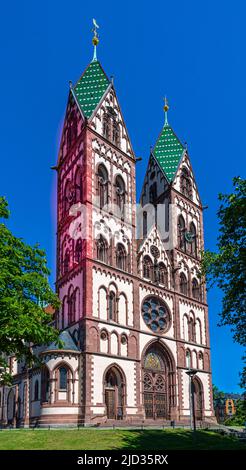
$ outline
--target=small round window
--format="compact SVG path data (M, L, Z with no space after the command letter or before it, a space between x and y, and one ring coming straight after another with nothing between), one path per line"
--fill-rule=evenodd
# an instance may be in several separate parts
M171 320L169 311L164 302L160 299L152 297L154 298L149 298L145 300L142 306L142 312L143 318L146 324L153 332L158 333L165 333L170 328Z
M102 331L100 337L102 340L106 340L107 338L107 333L104 331Z
M125 335L122 335L121 338L121 344L123 345L127 344L127 339Z

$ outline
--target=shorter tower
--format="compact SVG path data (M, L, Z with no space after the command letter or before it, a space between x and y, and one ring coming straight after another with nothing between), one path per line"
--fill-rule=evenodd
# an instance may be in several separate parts
M174 364L173 385L176 392L173 417L182 420L186 420L190 412L189 379L188 369L194 369L195 374L192 385L195 398L195 411L197 419L203 420L213 418L212 388L211 377L208 313L205 283L200 278L201 266L201 253L204 249L202 205L187 149L179 140L168 122L168 104L165 98L165 121L164 126L151 153L145 177L141 196L144 218L143 217L145 242L141 245L141 255L139 259L139 270L145 280L143 286L145 294L152 292L156 297L165 300L165 304L169 311L169 327L165 326L165 330L160 336L160 326L154 318L157 310L148 306L146 317L144 312L143 319L149 328L158 332L158 349L162 345L168 347ZM153 229L150 221L150 231L147 230L149 220L154 221L148 206L155 207L156 211L156 217ZM149 413L153 416L158 405L153 399ZM148 401L149 393L146 394L146 402ZM151 386L153 391L155 386L153 382ZM159 363L162 357L159 353ZM143 312L146 310L143 303Z

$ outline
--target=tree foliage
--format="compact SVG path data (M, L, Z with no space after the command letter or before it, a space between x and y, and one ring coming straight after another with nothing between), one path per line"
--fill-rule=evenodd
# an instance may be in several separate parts
M246 180L237 177L233 179L234 192L230 194L219 194L219 199L221 203L218 213L220 227L218 241L218 253L213 253L207 250L203 255L203 272L206 276L208 287L215 284L221 289L223 293L222 308L219 325L229 325L233 333L233 339L242 346L246 346ZM246 367L244 367L241 377L241 386L245 388L246 382Z
M4 222L0 226L0 350L2 354L0 358L1 376L2 381L8 382L10 378L6 364L5 357L12 354L19 358L25 358L27 362L33 361L34 357L32 353L31 345L37 345L46 344L57 339L58 333L51 325L51 315L45 312L44 307L49 304L55 308L59 308L59 301L56 295L49 286L48 279L49 272L44 251L40 249L37 244L33 247L28 245L21 239L14 236ZM0 219L7 219L9 216L8 204L5 198L0 197Z
M221 391L217 386L213 385L213 399L214 401L219 400L224 400L225 396L225 392Z

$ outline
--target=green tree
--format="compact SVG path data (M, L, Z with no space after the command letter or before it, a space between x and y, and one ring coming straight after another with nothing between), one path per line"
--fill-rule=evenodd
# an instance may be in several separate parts
M0 225L0 353L0 376L1 382L6 383L10 381L6 360L6 356L13 354L18 359L24 358L29 365L35 358L33 355L31 345L37 345L46 344L57 339L58 335L58 331L51 325L51 316L44 311L44 306L49 304L55 308L59 308L59 299L49 286L48 279L49 270L48 270L44 251L40 249L37 244L33 247L25 244L23 240L14 236L3 221ZM8 205L5 198L0 197L0 219L8 219L9 215Z
M214 402L216 400L224 400L225 394L222 390L221 392L218 387L214 385L213 386L213 398Z
M218 212L219 222L218 253L213 253L207 250L203 255L203 272L206 276L208 287L215 284L223 291L222 310L220 313L220 319L219 326L225 325L229 325L233 333L233 339L241 345L245 347L246 343L246 180L237 177L233 179L234 192L230 194L219 194L219 200L221 204ZM246 365L241 373L241 386L245 388L246 384ZM243 357L244 362L246 358Z

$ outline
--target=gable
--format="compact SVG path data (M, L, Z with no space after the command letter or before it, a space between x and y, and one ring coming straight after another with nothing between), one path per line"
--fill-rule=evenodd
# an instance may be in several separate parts
M187 175L188 173L191 183L191 190L192 188L191 200L198 205L201 205L201 201L198 190L194 174L190 160L189 156L188 156L187 152L185 152L182 157L181 161L179 163L177 171L173 181L172 186L174 189L182 194L182 183L181 179L182 171L183 169L187 170Z
M140 273L142 270L142 265L144 257L148 256L151 260L154 265L155 260L155 256L158 263L162 262L170 270L171 266L169 258L163 242L160 235L158 228L154 225L147 236L138 247L140 268Z
M69 151L73 144L77 139L83 127L85 119L83 114L79 108L72 90L70 90L64 119L60 141L60 146L58 156L58 163L64 158Z
M167 178L160 165L153 155L151 153L148 163L147 168L145 174L140 200L141 205L144 206L147 204L151 203L150 198L150 189L152 185L156 183L156 192L157 198L161 203L162 196L167 189L168 189L169 183Z
M104 135L104 129L103 123L105 115L109 116L109 119L118 126L119 132L119 140L118 144L114 144L115 146L120 148L122 151L130 156L134 157L134 153L125 122L123 116L116 93L112 83L110 88L108 88L105 94L92 114L90 120L90 124L94 129L97 133L106 138Z

